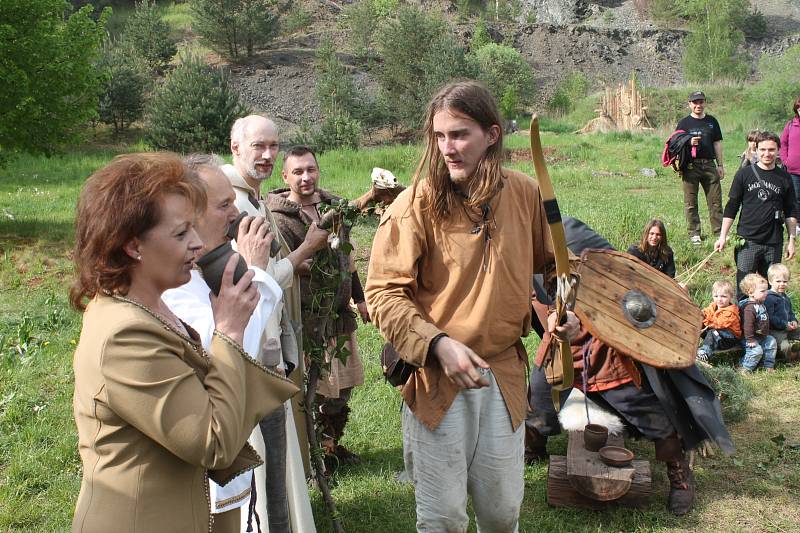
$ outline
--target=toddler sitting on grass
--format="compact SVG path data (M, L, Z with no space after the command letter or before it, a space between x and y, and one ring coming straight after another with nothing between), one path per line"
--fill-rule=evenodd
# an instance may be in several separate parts
M734 290L732 284L724 279L714 283L712 287L712 302L703 311L704 318L703 323L705 330L703 343L697 350L697 360L707 362L714 351L729 349L739 345L742 335L740 315L738 306L733 302L734 296Z
M742 306L742 327L744 338L745 353L741 361L741 372L746 373L754 371L762 359L764 368L769 372L773 372L776 358L777 344L774 337L769 334L769 318L764 304L768 290L768 281L758 274L752 273L745 276L740 285L740 290L749 297Z
M768 291L765 302L770 324L770 335L775 338L779 354L785 357L789 362L800 358L800 343L794 342L800 340L800 331L791 301L786 291L790 278L790 273L787 265L776 263L770 266L767 273L771 290Z

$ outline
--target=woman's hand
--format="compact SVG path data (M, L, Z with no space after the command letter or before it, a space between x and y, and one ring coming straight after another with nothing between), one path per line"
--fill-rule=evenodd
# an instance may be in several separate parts
M266 269L269 259L270 246L274 236L269 230L269 226L263 217L245 217L240 224L237 239L237 248L248 265L256 266L264 270Z
M243 340L243 334L246 326L259 299L259 294L252 281L254 274L253 270L248 270L237 283L233 285L233 275L240 256L235 253L227 262L222 278L219 296L210 295L216 329L237 342L241 344Z

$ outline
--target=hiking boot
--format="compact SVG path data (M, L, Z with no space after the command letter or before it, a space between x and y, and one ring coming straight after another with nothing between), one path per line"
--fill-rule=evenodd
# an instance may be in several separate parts
M677 516L683 516L692 510L695 494L695 486L693 474L689 467L688 460L684 459L679 461L667 462L667 473L670 483L670 491L668 499L668 510L673 514Z
M694 235L690 237L690 242L695 245L700 245L702 242L702 240L700 236L698 235Z
M524 459L526 464L532 465L547 459L548 455L546 449L547 441L547 437L542 435L536 429L525 425L525 442Z

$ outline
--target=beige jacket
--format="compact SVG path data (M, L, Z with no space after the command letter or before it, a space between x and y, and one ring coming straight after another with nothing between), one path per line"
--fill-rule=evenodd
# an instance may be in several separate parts
M132 301L101 295L90 302L84 314L82 332L74 358L75 387L73 403L83 469L81 489L71 531L89 533L210 532L211 526L208 490L208 475L223 484L236 474L261 464L258 455L245 443L254 425L298 390L296 386L250 359L237 344L216 331L208 355L198 341L183 335L148 310Z

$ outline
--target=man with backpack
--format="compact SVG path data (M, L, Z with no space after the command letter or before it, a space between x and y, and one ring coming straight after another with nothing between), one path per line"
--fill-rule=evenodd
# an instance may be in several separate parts
M691 113L678 122L675 130L682 130L691 135L690 145L697 149L692 151L692 158L681 173L684 196L684 207L690 241L694 244L701 244L701 228L698 210L698 198L699 186L703 187L707 202L711 227L714 234L719 234L722 222L722 209L720 180L724 177L723 157L721 144L722 134L718 121L712 116L705 113L706 98L703 92L697 91L689 95L688 103Z
M734 254L737 267L737 301L743 296L738 286L746 274L756 272L767 278L767 270L771 264L780 262L783 245L783 224L787 229L789 237L786 254L787 260L795 256L795 231L797 219L797 209L792 181L788 173L775 164L780 144L778 136L771 132L764 132L757 138L758 163L742 168L736 173L729 194L729 200L725 207L720 237L715 244L715 251L723 252L728 233L741 206L737 233L745 242L735 247Z

